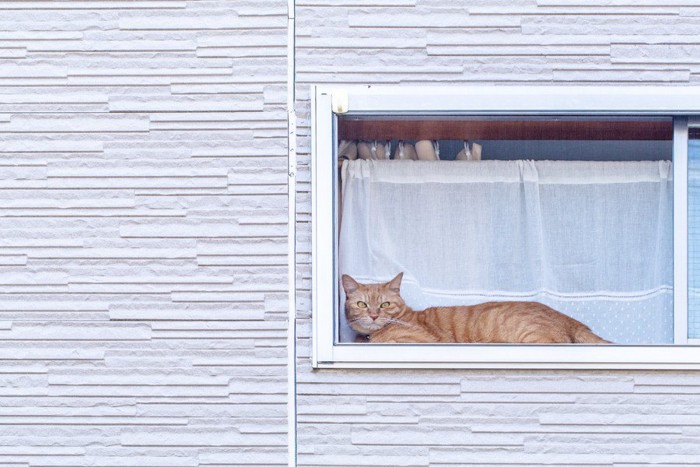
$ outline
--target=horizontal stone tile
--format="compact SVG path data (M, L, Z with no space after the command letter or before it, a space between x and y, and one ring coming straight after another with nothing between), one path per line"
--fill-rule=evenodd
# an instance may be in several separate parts
M63 374L49 374L48 385L53 386L119 386L123 385L146 386L226 386L229 382L229 378L225 376L194 376L191 369L188 374L182 371L164 371L154 370L150 371L138 370L128 370L122 371L114 370L87 372L74 372Z
M427 50L428 55L445 56L460 56L464 57L475 56L539 56L574 55L589 56L593 55L610 56L610 46L606 45L594 46L596 45L587 45L583 46L575 45L517 45L462 45L428 46Z
M227 100L217 99L194 98L182 96L174 96L167 98L147 98L143 99L129 98L110 99L109 108L111 112L211 112L234 111L259 111L263 110L263 101L254 95Z
M210 453L204 452L199 456L200 464L198 465L205 466L209 465L213 466L226 465L234 466L238 465L245 466L257 466L259 465L273 467L288 465L287 460L286 453L280 452L261 452L261 449L256 451L234 452L212 452Z
M54 341L81 341L86 340L109 341L147 340L151 338L150 326L144 325L125 325L113 323L102 323L98 325L46 323L38 324L18 323L13 326L11 331L3 334L2 338L6 340L31 340Z
M146 0L128 1L120 1L66 1L59 4L52 4L48 6L44 1L18 1L13 3L13 5L2 5L0 9L18 10L23 9L30 10L36 8L40 8L47 11L74 10L102 10L106 9L110 10L131 9L160 9L185 8L186 2L178 0L164 0L150 1Z
M23 266L27 264L27 255L12 255L0 254L0 266Z
M524 445L524 439L522 435L513 433L503 434L491 434L471 433L462 427L447 429L434 426L427 426L411 427L410 431L400 426L381 426L376 428L362 427L352 427L352 443L359 445L399 445L403 444L429 446L450 446L495 445L503 447L520 447Z
M631 43L629 44L613 44L611 49L612 63L621 63L656 64L662 63L667 64L695 64L700 63L697 57L697 53L700 52L700 43L682 43L660 44Z
M156 188L160 189L189 188L210 188L225 187L228 180L224 177L135 177L108 178L64 177L53 177L42 183L53 189L86 189L103 188L107 187L117 189L133 189ZM23 181L27 188L32 188L30 183ZM38 186L40 183L34 183Z
M155 52L164 51L173 52L194 51L196 48L196 43L192 41L164 40L131 40L117 41L118 40L109 41L77 41L53 42L30 43L27 47L29 51L34 52Z
M279 237L286 236L286 226L282 225L247 225L225 224L183 224L170 225L164 224L159 225L137 224L123 224L120 228L120 234L124 237L142 237L146 238L150 237L167 238L192 238L201 237L205 238L222 237Z
M363 456L353 455L308 455L300 454L299 459L300 465L331 466L379 466L383 465L401 467L419 467L431 465L427 457L422 458L418 458L414 456L401 456L367 455Z
M504 392L517 394L530 393L561 393L565 394L572 393L631 393L635 388L632 378L567 378L563 377L551 378L501 378L493 377L486 379L466 378L461 381L462 392L468 393L472 392L487 393L500 393Z
M115 305L109 314L111 320L115 320L124 321L128 320L135 321L204 321L208 320L215 321L239 321L264 320L264 310L262 306L254 306L247 304L242 306L231 307L225 310L174 310L169 306L146 309L122 309Z
M588 6L597 8L604 7L603 13L606 9L605 7L636 7L640 6L655 7L674 6L672 7L685 6L696 6L696 4L690 0L605 0L594 0L584 2ZM581 0L537 0L537 6L550 6L561 7L582 6Z
M0 141L0 152L4 153L99 153L103 151L103 143L99 141L89 140L68 140L63 139L54 141L35 141L27 140L5 141Z
M128 432L121 435L121 443L125 446L199 446L203 447L224 446L250 446L251 442L263 446L284 446L286 442L286 436L277 434L266 434L246 435L238 433L234 430L192 429L194 428L180 429L173 428L166 431L160 431L156 430Z
M599 35L612 34L658 35L662 34L675 35L682 35L697 34L700 29L700 17L655 16L651 17L618 15L580 15L572 17L563 16L557 17L525 17L520 20L523 34L588 34Z
M685 69L671 69L651 70L642 68L634 69L630 68L626 69L615 69L563 67L553 71L553 80L558 81L581 82L598 82L604 75L607 82L629 82L642 83L659 82L663 83L668 82L688 82L691 70Z
M286 18L282 17L249 16L245 17L234 15L226 15L208 16L200 15L188 17L170 15L172 16L152 16L126 17L119 20L119 28L124 30L219 30L285 28L286 24Z
M72 118L62 117L43 118L23 117L13 117L9 123L4 124L0 124L0 132L7 133L75 133L76 128L81 128L81 132L91 133L114 132L148 132L149 124L147 119L140 117L116 118L92 118L76 117Z

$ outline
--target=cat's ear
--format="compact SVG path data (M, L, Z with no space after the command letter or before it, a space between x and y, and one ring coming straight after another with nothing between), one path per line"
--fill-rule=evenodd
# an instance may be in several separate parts
M345 275L342 275L342 284L346 294L347 295L355 291L359 288L360 284L351 277L348 275L343 274Z
M401 272L394 278L386 284L386 287L395 292L398 293L400 292L400 288L401 282L403 276L403 272Z

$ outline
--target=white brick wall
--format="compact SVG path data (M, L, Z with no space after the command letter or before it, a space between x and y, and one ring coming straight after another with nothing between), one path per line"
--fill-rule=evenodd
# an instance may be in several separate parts
M308 85L315 83L351 83L451 85L504 83L565 84L609 83L696 84L700 76L700 3L690 0L478 0L457 2L444 0L297 0L297 77L300 171L307 180L299 183L298 332L299 466L418 466L491 465L514 466L564 465L591 466L700 465L700 375L693 372L547 371L352 371L310 370L310 208L308 170L310 146L308 122L310 109Z
M282 465L286 463L286 111L286 1L239 0L27 1L0 2L0 465L12 467ZM439 0L297 0L297 67L300 158L298 203L299 465L372 466L479 465L693 465L699 460L700 381L695 373L455 371L310 371L310 310L309 83L463 84L468 83L695 83L700 75L700 5L690 0L477 0L466 2Z
M286 213L286 1L16 1L0 3L0 466L159 466L286 465Z

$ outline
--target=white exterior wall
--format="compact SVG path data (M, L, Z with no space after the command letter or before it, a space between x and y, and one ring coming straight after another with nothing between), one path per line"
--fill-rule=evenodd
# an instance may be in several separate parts
M286 464L286 149L286 0L141 0L133 1L0 1L0 466L210 466ZM298 201L299 465L595 465L696 464L700 458L700 375L693 372L310 371L309 83L461 84L471 83L695 83L700 73L700 10L696 1L477 0L463 3L444 0L297 0L297 66L300 160Z
M286 317L287 307L286 46L287 4L285 0L212 1L141 0L135 1L0 1L0 466L175 466L286 465Z
M334 466L575 465L579 466L700 465L700 374L696 372L553 371L430 371L310 370L310 269L309 182L299 186L298 331L298 430L299 466ZM297 61L300 173L308 168L310 147L309 128L309 84L463 85L468 84L696 84L700 75L700 3L689 0L660 1L496 0L453 1L441 0L297 0Z

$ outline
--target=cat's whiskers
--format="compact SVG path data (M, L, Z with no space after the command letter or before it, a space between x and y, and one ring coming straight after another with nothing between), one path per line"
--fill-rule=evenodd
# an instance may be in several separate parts
M399 324L404 326L413 328L417 328L417 326L407 322L393 318L386 318L386 321L389 323L394 323Z

